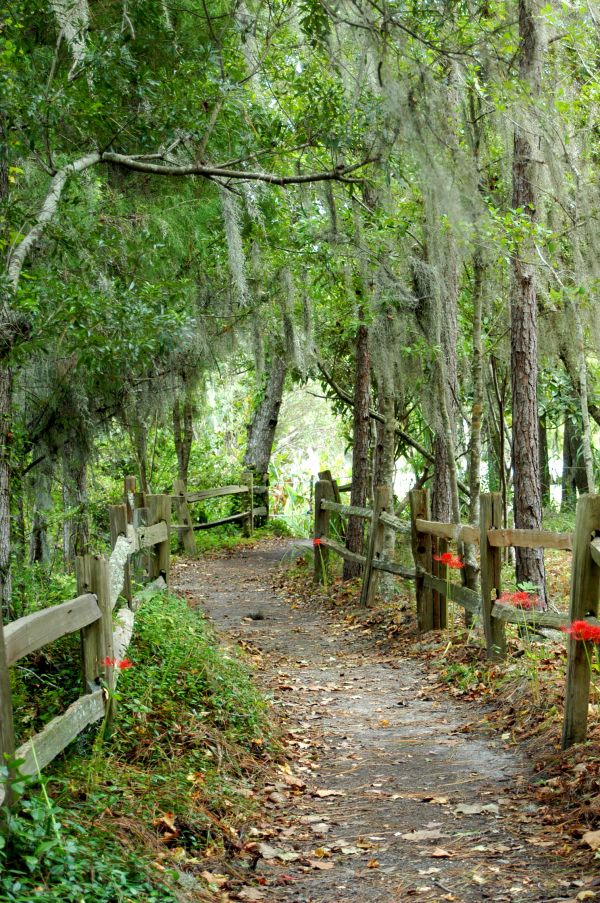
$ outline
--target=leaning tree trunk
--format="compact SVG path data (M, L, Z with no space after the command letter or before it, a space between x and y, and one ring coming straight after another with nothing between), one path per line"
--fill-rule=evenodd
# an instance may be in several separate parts
M268 472L283 394L286 372L286 362L280 357L276 355L270 366L263 396L255 409L251 422L248 427L248 435L246 451L244 457L244 466L253 473L254 485L265 487L257 502L268 510L269 506L268 491Z
M538 376L538 340L536 276L534 263L535 251L532 240L524 238L512 254L513 282L511 296L511 373L513 434L512 453L514 488L514 527L521 529L541 529L542 519L537 382ZM537 196L535 183L538 167L536 159L540 152L537 141L533 140L531 124L515 126L514 141L512 208L520 211L533 230L536 219ZM530 100L535 103L540 94L541 58L540 39L533 0L519 0L520 76L522 84L528 88ZM543 550L516 548L516 582L536 585L544 606L546 601Z
M193 420L194 408L190 399L187 395L183 401L176 399L173 405L172 416L174 441L178 466L178 479L187 487L189 471L189 464L193 440Z
M366 506L369 477L369 412L370 390L370 362L368 329L361 321L356 334L356 350L353 421L353 441L351 506ZM346 536L346 546L348 550L362 555L364 543L363 519L352 515L348 521ZM343 580L349 580L361 574L361 564L345 560L343 570ZM364 311L360 308L359 319L364 321Z

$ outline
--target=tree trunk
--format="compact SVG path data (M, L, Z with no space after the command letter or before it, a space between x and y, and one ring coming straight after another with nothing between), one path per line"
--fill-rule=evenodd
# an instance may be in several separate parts
M370 361L368 328L361 322L356 333L356 349L354 401L351 505L366 506L369 475L369 411L370 389ZM346 535L346 546L348 550L362 555L364 544L363 519L354 516L349 518ZM343 580L349 580L359 575L362 569L360 565L349 561L344 561L343 572ZM360 308L359 319L364 321L364 311Z
M594 492L595 486L594 468L591 439L590 414L588 404L588 382L583 325L577 304L573 300L571 307L575 325L575 333L577 350L579 385L579 395L582 425L582 437L581 449L585 470L588 492Z
M178 399L174 402L172 411L173 433L178 466L178 478L187 488L189 472L189 464L193 440L193 417L194 411L192 403L187 394L183 402Z
M394 500L394 481L396 457L395 452L395 401L393 395L388 392L384 395L382 402L382 412L385 418L381 435L380 464L377 482L374 481L374 488L381 484L389 486L389 499ZM382 557L393 561L395 552L396 534L392 528L385 526L383 536ZM382 571L379 581L379 592L385 598L389 598L394 591L395 583L393 575Z
M577 415L567 414L564 421L563 444L563 460L561 490L561 510L571 510L575 508L578 492L582 494L589 491L586 469L583 462L582 447L582 427L580 419Z
M147 435L148 431L145 423L138 420L130 425L130 436L135 457L140 481L140 489L144 494L148 494L150 490L149 485L147 465Z
M51 493L52 485L52 467L47 453L43 459L33 471L33 484L34 506L30 544L29 557L30 563L47 563L50 558L50 552L48 536L48 517L54 507Z
M66 565L72 567L76 557L86 554L89 550L89 523L87 509L87 461L79 454L74 452L63 459L63 500L65 509L69 510L74 509L74 513L70 517L65 517L63 529L63 556Z
M549 464L548 440L546 422L546 418L544 414L539 418L540 454L540 471L541 489L542 507L548 507L551 500L550 492L551 486L551 478Z
M11 539L10 532L11 517L10 504L10 446L12 435L11 430L12 396L12 372L5 361L0 361L0 368L0 601L2 612L10 621L12 617L12 588L10 566Z
M514 527L521 529L541 529L542 518L537 385L538 371L537 299L533 241L524 237L512 256L513 282L511 296L511 379L513 428L512 455L514 486ZM536 178L538 166L535 160L540 151L529 124L515 126L514 143L512 208L522 211L521 215L533 225L536 220ZM528 88L530 100L535 103L540 93L541 51L533 0L519 0L520 76L522 84ZM516 552L516 582L536 585L545 608L546 598L543 550L518 548Z
M286 362L277 355L273 360L269 368L265 390L259 403L255 409L252 420L248 427L248 436L246 450L243 461L245 468L252 471L255 487L263 486L268 489L268 472L283 394L286 374ZM257 495L256 504L269 508L268 491Z

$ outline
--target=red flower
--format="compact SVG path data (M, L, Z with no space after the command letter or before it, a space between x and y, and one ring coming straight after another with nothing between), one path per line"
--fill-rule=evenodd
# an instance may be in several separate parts
M322 544L322 539L320 538L314 538L313 541L313 546L321 546Z
M525 591L518 591L513 593L504 592L497 601L502 604L512 604L516 608L528 610L533 609L537 609L539 601L539 596L531 594Z
M433 555L434 560L438 561L442 564L452 569L460 569L464 567L464 563L456 556L451 552L444 552L441 556Z
M561 631L568 633L575 641L585 641L600 644L600 627L591 624L584 620L576 620L569 625L561 627Z
M134 663L127 658L120 660L107 656L98 663L105 667L116 667L120 670L124 670L129 668L134 667Z

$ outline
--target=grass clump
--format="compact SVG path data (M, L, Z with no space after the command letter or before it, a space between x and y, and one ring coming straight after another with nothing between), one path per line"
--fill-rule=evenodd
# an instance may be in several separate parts
M245 665L219 646L205 618L171 593L147 593L136 615L135 632L127 654L135 666L120 673L116 696L116 718L111 737L101 741L97 725L78 738L65 756L48 770L46 778L52 813L39 789L28 789L10 817L1 855L0 903L95 900L101 903L121 903L203 899L198 865L207 852L239 849L241 830L256 810L255 793L269 760L277 753L277 742L269 723L269 704L255 687ZM187 880L191 890L182 890L183 872Z

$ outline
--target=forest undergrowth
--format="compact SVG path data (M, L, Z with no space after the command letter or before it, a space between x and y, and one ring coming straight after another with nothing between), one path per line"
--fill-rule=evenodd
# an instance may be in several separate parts
M118 903L211 899L201 875L203 858L208 852L239 849L242 829L256 807L254 789L263 779L263 772L278 752L278 743L269 715L269 704L254 686L245 665L222 649L202 616L175 595L147 593L136 617L135 633L127 655L132 664L119 675L114 729L108 738L97 724L80 736L68 753L45 772L42 785L18 778L14 788L21 797L10 815L3 848L0 852L0 903L44 903L48 901ZM77 685L77 657L68 658L63 649L60 658L63 678L69 677Z

